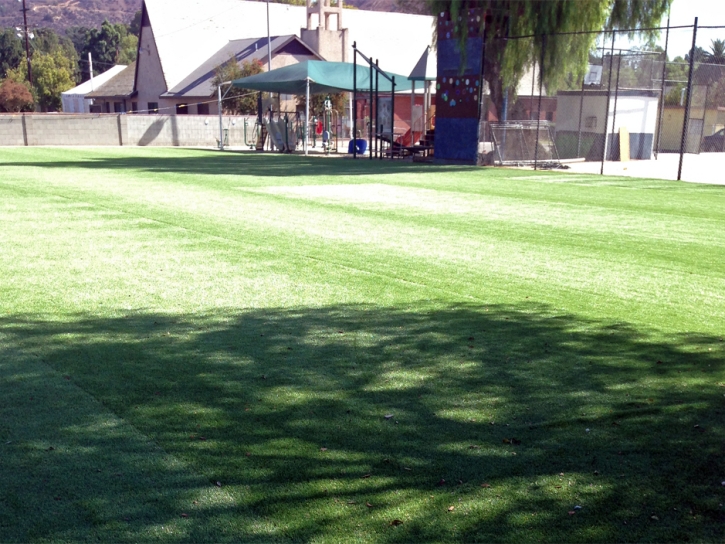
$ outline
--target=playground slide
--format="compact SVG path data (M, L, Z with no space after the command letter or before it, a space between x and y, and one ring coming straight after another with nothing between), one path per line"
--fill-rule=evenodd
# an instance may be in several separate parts
M287 126L288 140L287 140L289 147L289 151L291 152L295 150L297 146L297 134L293 123L289 122ZM284 126L284 122L283 123Z
M279 122L267 120L265 118L265 123L267 126L270 137L274 147L278 149L283 152L286 150L283 133L279 130Z

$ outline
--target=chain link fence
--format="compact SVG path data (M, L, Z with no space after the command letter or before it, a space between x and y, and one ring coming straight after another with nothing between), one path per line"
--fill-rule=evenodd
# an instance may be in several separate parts
M659 28L664 45L634 46L626 37L632 34L627 30L602 32L596 36L596 47L589 52L588 69L580 77L570 74L552 78L562 51L572 50L577 40L592 40L592 33L574 33L500 38L522 51L534 52L539 61L522 71L518 88L484 93L480 133L481 149L491 149L488 160L494 164L531 166L536 169L560 167L582 172L704 182L725 182L725 26L701 26L695 21L694 25ZM546 81L558 80L556 87L547 88Z

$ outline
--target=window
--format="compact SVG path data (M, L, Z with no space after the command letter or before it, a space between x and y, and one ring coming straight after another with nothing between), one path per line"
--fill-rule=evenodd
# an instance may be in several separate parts
M125 104L122 102L114 102L114 113L125 113Z
M110 102L105 102L105 113L109 113L111 112L110 108L111 106Z
M549 121L553 121L553 117L554 113L553 111L547 111L546 114L546 120Z
M136 102L132 102L131 105L131 111L132 113L136 113L138 110L138 103Z
M148 113L153 114L157 114L159 113L158 104L157 102L148 102Z
M200 103L198 104L197 105L197 113L200 115L209 115L209 104L207 103Z
M188 114L188 105L186 104L177 104L176 107L176 113L177 115Z

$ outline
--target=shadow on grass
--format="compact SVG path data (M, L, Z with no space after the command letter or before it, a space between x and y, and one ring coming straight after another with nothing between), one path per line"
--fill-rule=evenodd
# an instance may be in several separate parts
M588 322L541 307L459 306L439 309L350 306L280 309L172 317L141 312L118 318L79 317L68 323L47 322L26 315L0 319L0 331L5 337L0 354L14 393L27 397L43 378L54 387L76 385L133 427L109 438L105 427L84 422L60 423L62 433L81 433L90 446L65 457L55 455L49 470L62 489L62 475L94 466L94 454L137 476L128 486L90 484L71 501L75 522L59 531L50 521L41 538L86 538L95 531L107 537L124 517L130 520L121 535L144 540L160 526L176 527L176 532L159 538L270 540L346 539L356 535L379 541L659 541L712 540L722 537L724 487L723 430L725 357L721 338L690 334L665 340L625 325ZM7 450L2 464L22 481L36 476L22 451ZM22 369L35 359L59 372L42 378ZM28 507L4 493L0 504L7 512ZM160 447L133 446L136 429ZM4 528L13 540L27 537L16 524ZM183 461L184 466L165 466L166 453ZM4 469L4 489L19 485ZM8 424L1 438L11 440L17 429ZM185 505L194 512L187 520L178 518ZM86 503L96 505L89 523ZM143 497L146 480L156 481ZM27 419L32 423L35 411L28 406Z
M246 152L220 152L204 150L192 150L196 154L191 157L186 149L177 156L143 156L90 158L85 160L0 162L5 167L17 166L61 169L71 168L111 170L135 170L145 172L171 173L175 172L188 174L207 175L241 175L259 177L322 176L338 175L343 176L353 176L398 173L428 173L436 171L454 172L473 169L465 166L440 166L422 163L413 163L402 161L313 157L283 155L257 154Z

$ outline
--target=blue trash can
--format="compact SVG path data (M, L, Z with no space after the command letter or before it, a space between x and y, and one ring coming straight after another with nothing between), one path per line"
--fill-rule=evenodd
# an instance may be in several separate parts
M357 148L357 154L364 154L367 150L367 145L368 143L366 139L359 139L349 141L348 150L348 154L353 154L353 146L355 145Z

